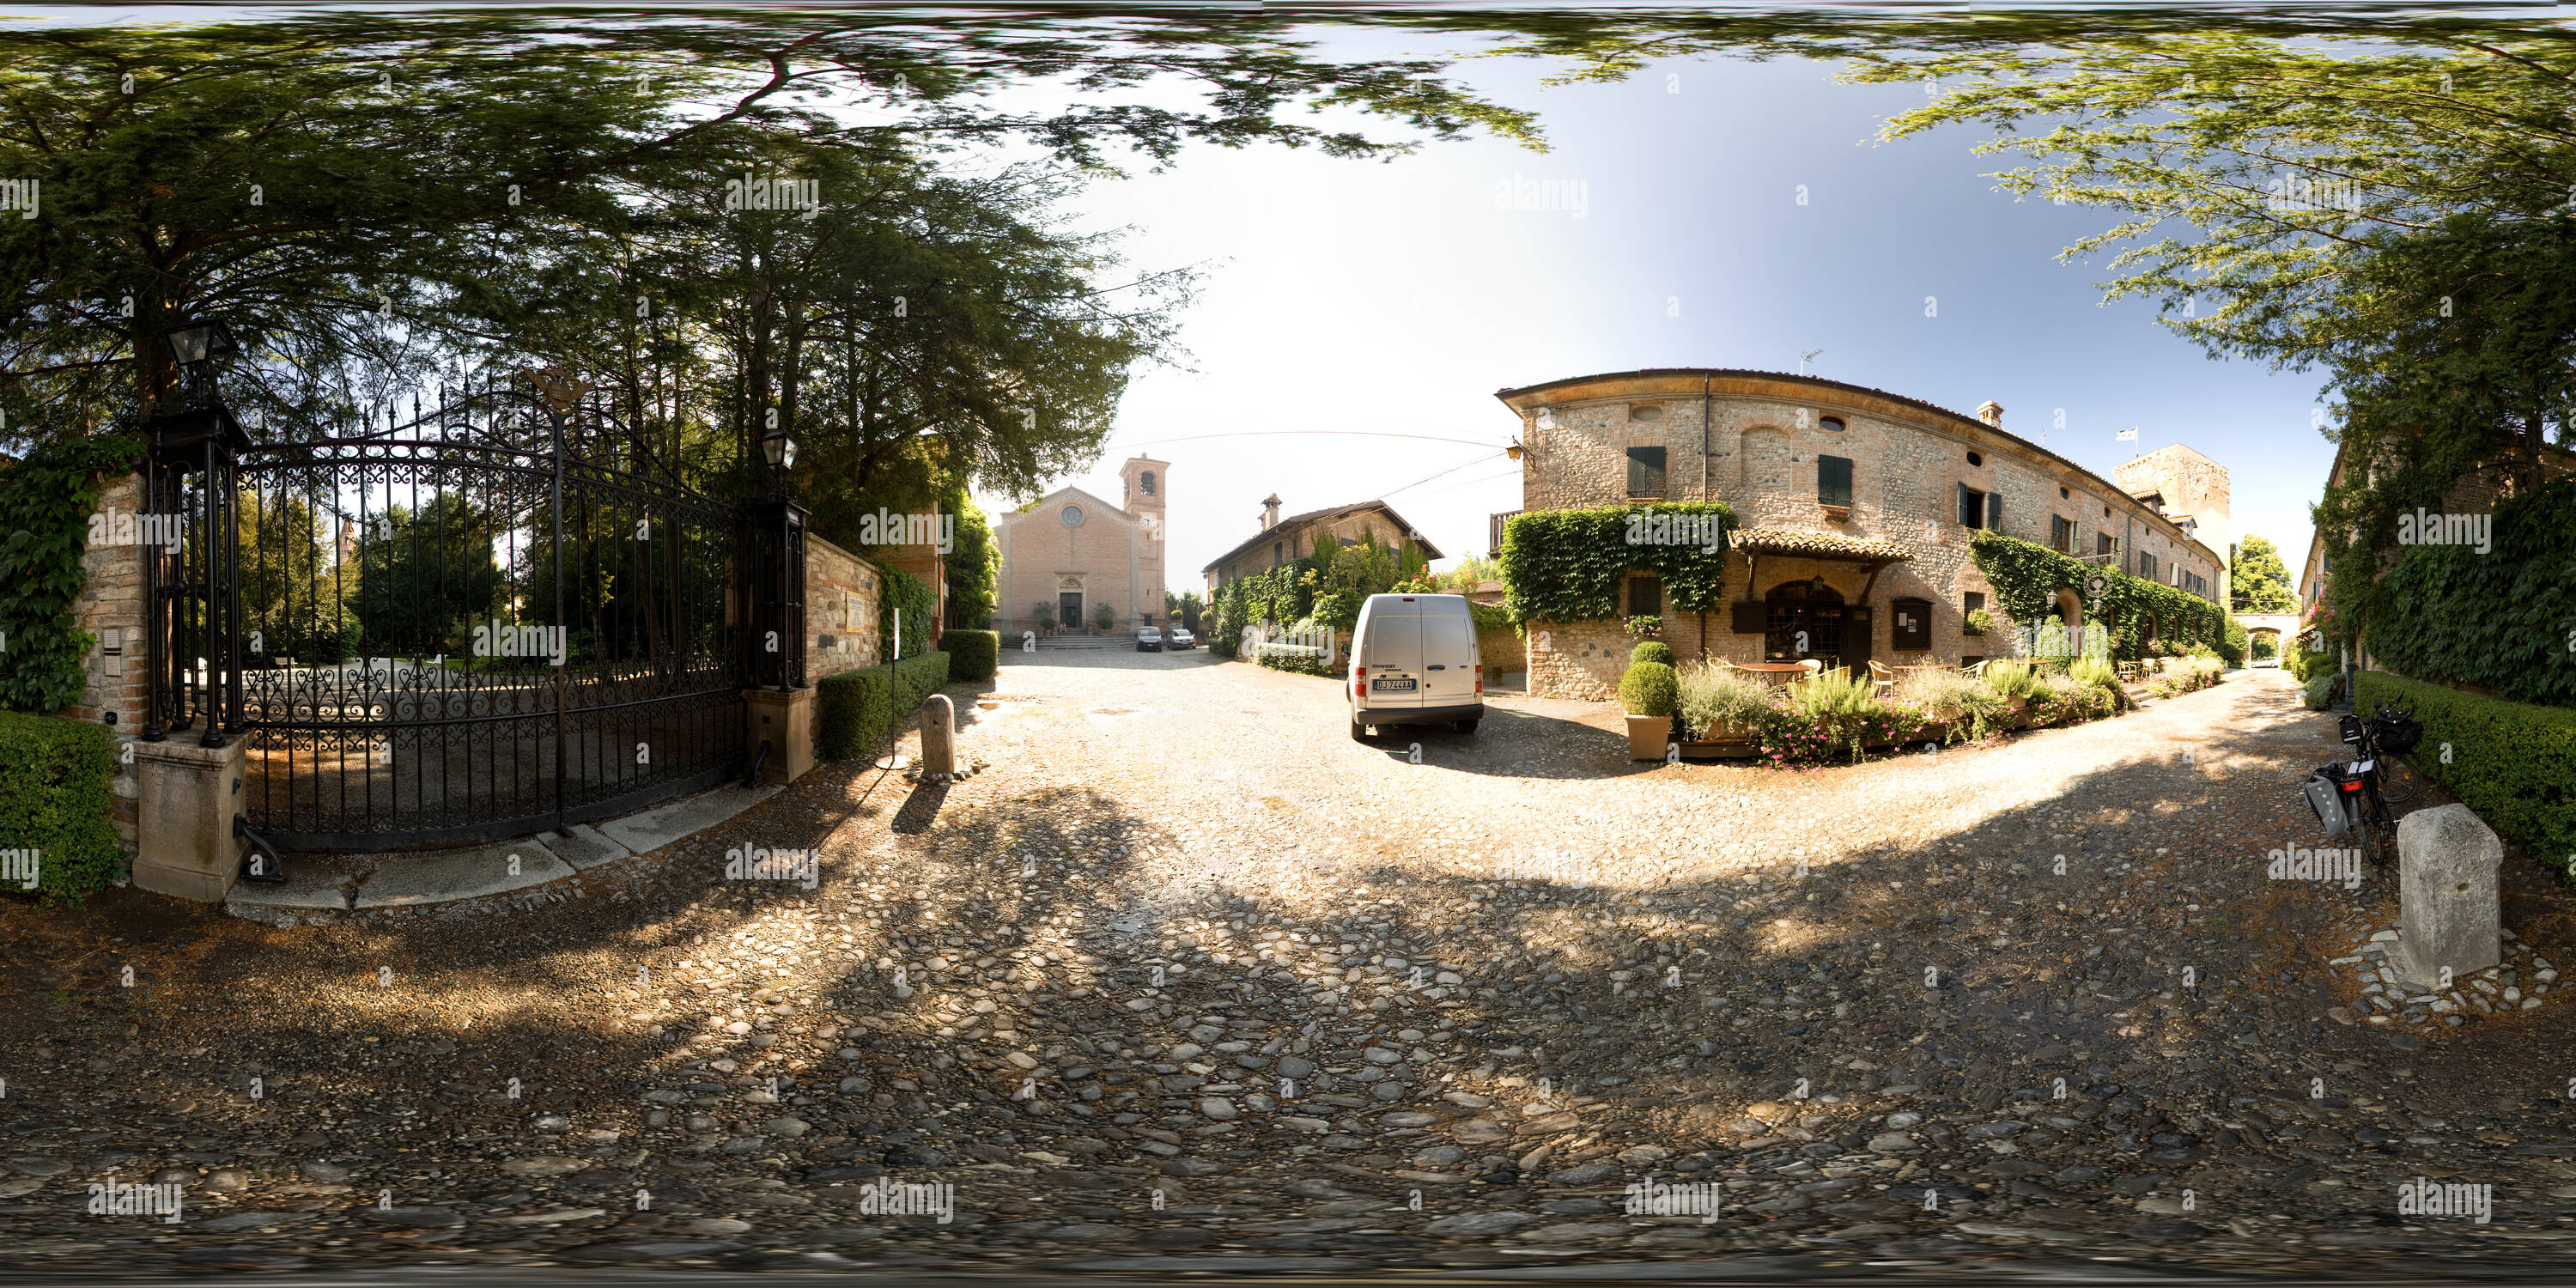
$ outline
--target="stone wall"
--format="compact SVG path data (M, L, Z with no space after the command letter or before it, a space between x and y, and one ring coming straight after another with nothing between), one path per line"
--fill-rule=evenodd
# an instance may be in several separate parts
M1608 622L1560 623L1533 621L1528 623L1529 690L1535 694L1591 701L1615 701L1617 685L1636 642L1621 624Z
M879 623L882 583L877 569L871 563L809 533L807 556L806 615L807 627L807 678L810 683L841 672L878 665L881 646Z
M2092 554L2102 533L2117 539L2130 572L2140 551L2157 555L2166 585L2176 564L2204 577L2214 597L2224 593L2223 559L2111 483L1999 427L1888 395L1822 381L1757 373L1710 373L1687 372L1649 372L1569 381L1502 395L1524 417L1523 504L1525 510L1712 499L1730 504L1741 527L1823 532L1901 544L1913 557L1871 574L1850 561L1728 554L1728 599L1759 600L1784 583L1821 577L1849 603L1872 606L1870 657L1892 665L2007 655L2013 649L1992 592L1970 555L1975 528L1959 523L1959 486L2002 497L2002 533L2050 545L2055 518L2074 522L2076 553ZM1532 689L1564 696L1606 696L1624 665L1628 636L1618 622L1556 627L1558 658L1539 658L1533 638ZM1731 611L1722 606L1701 617L1667 609L1665 639L1685 663L1701 657L1762 661L1763 636L1733 633ZM1895 651L1893 599L1928 601L1933 623L1927 650ZM1665 486L1658 498L1629 495L1628 448L1665 448ZM1849 513L1829 512L1818 499L1819 456L1837 456L1853 462ZM1980 638L1963 633L1969 593L1998 615L1998 631Z

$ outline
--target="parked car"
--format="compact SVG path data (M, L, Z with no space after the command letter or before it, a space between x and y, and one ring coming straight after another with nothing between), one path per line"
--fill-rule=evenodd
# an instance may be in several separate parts
M1469 601L1462 595L1371 595L1363 604L1350 646L1351 668L1347 678L1352 738L1363 739L1370 728L1398 725L1447 724L1462 733L1473 733L1484 712L1484 675Z
M1158 628L1146 625L1138 630L1135 637L1137 651L1163 651L1163 640Z
M1195 638L1192 632L1185 628L1175 627L1168 634L1166 638L1167 647L1186 650L1195 646Z

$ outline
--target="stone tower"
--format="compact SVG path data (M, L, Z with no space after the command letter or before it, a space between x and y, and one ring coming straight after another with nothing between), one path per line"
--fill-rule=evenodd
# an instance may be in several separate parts
M2230 475L2224 466L2189 448L2175 443L2131 460L2115 468L2114 481L2132 496L2161 493L2166 514L2176 518L2188 517L2196 526L2195 538L2224 558L2237 538L2230 515Z
M1152 621L1162 622L1166 588L1165 567L1168 548L1166 522L1169 463L1138 455L1125 462L1120 471L1123 485L1121 507L1138 520L1141 530L1137 557L1140 587L1138 608Z

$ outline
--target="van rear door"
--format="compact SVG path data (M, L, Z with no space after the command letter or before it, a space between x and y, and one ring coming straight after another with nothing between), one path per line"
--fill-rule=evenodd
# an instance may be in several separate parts
M1360 662L1368 671L1362 699L1363 708L1373 710L1416 708L1423 706L1423 623L1418 604L1395 596L1374 596L1369 606L1369 619L1363 624Z
M1473 705L1480 701L1475 684L1478 653L1471 616L1464 599L1444 596L1420 602L1424 681L1422 707L1451 707Z

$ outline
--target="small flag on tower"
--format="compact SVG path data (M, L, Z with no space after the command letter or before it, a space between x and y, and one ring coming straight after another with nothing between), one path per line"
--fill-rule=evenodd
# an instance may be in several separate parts
M2134 426L2132 429L2118 432L2116 436L2118 441L2136 441L2138 437L2138 431Z

